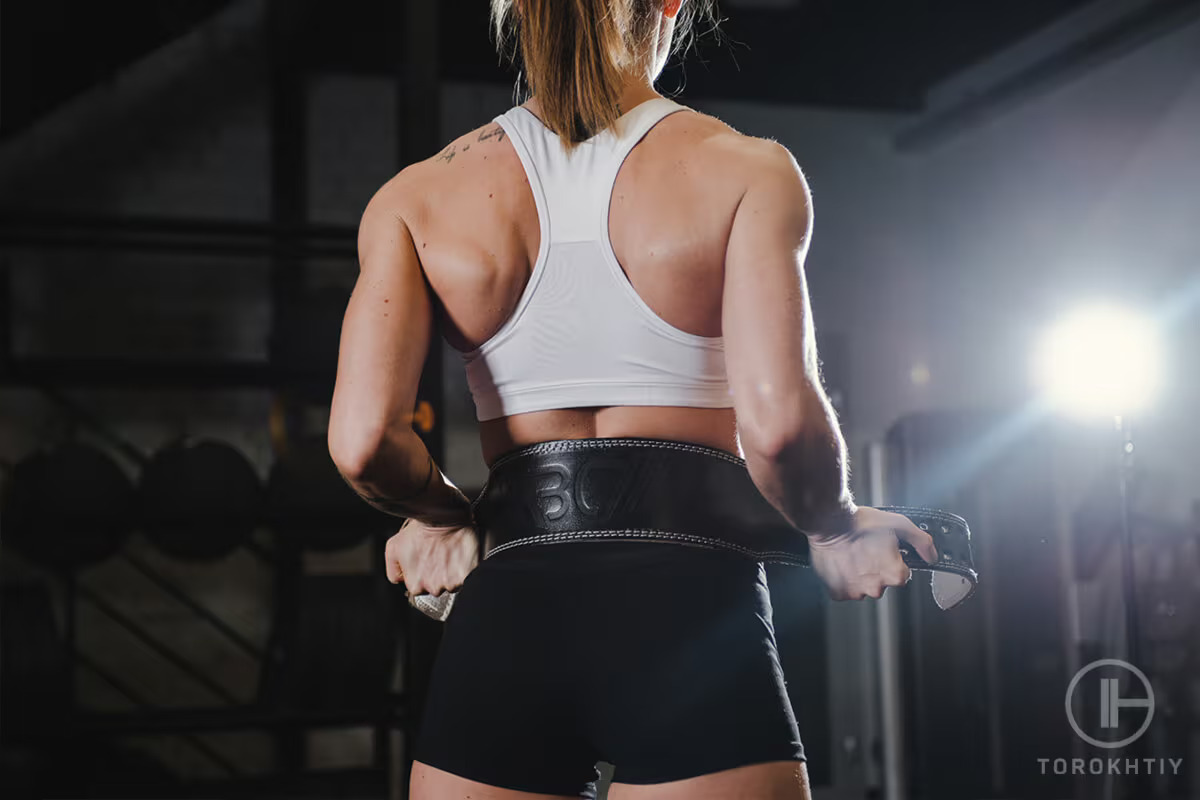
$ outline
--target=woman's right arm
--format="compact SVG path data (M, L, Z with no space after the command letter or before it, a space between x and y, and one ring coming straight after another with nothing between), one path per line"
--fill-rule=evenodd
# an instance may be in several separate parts
M728 376L733 394L740 441L752 477L763 495L798 528L812 535L834 535L851 529L856 507L849 489L846 447L832 406L821 384L812 317L804 270L812 225L811 194L798 166L787 149L773 142L749 140L747 188L734 215L726 256L722 322Z
M723 302L723 329L727 371L734 400L739 436L750 474L764 497L809 538L812 565L836 600L881 596L886 586L902 586L912 575L899 550L900 539L910 543L927 563L939 558L931 537L902 515L854 505L849 487L846 449L832 405L822 388L804 266L812 224L811 196L801 171L785 147L753 139L746 189L734 217L726 257Z

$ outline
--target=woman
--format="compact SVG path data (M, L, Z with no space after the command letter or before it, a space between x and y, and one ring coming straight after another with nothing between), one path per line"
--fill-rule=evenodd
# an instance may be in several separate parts
M712 12L702 0L492 0L497 31L514 36L532 98L397 175L373 197L362 217L359 239L361 273L347 310L329 432L330 451L343 475L370 503L409 519L387 545L388 577L413 595L460 590L435 665L412 776L412 798L590 797L597 760L614 763L613 800L693 798L809 798L804 755L779 666L762 562L737 554L737 524L698 538L727 548L687 547L686 539L575 541L512 548L480 562L481 542L469 501L436 466L408 421L435 327L463 356L492 483L514 458L621 443L617 474L644 475L640 446L659 455L680 451L701 483L708 464L735 465L811 547L812 564L836 599L874 597L909 580L898 539L908 540L927 561L937 557L929 537L901 516L855 505L847 486L845 446L820 381L803 267L811 219L809 191L791 154L775 142L754 139L658 95L652 84L692 21ZM513 490L530 492L532 515L555 516L551 485L515 477ZM702 507L721 491L705 490L685 500L659 495L650 504ZM511 524L487 531L511 541L524 535Z

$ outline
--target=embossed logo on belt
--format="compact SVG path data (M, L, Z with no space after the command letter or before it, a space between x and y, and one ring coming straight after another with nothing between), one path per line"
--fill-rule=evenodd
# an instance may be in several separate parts
M552 524L574 513L593 522L605 522L619 509L627 509L639 501L641 493L639 485L643 464L631 465L628 460L601 453L588 459L574 471L562 465L545 465L528 475L537 492L525 499L532 519Z

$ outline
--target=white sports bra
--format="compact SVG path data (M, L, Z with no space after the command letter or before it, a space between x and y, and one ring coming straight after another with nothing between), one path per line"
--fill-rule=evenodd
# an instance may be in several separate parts
M686 107L665 98L655 98L635 106L609 128L567 152L558 137L530 112L518 105L495 119L511 140L531 185L540 224L540 247L532 273L513 314L496 333L480 346L461 355L479 421L540 410L613 405L732 407L733 401L727 382L722 337L699 336L677 329L655 314L633 288L614 255L608 232L608 209L618 171L629 152L661 118Z

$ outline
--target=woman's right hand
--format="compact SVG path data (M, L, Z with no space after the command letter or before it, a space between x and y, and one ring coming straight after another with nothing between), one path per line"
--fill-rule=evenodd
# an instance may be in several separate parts
M847 532L827 536L809 535L811 565L824 582L834 600L857 600L865 597L880 598L887 586L903 586L911 579L911 571L898 548L901 540L910 544L927 563L937 563L938 555L931 536L903 515L860 505L854 513L852 527Z

